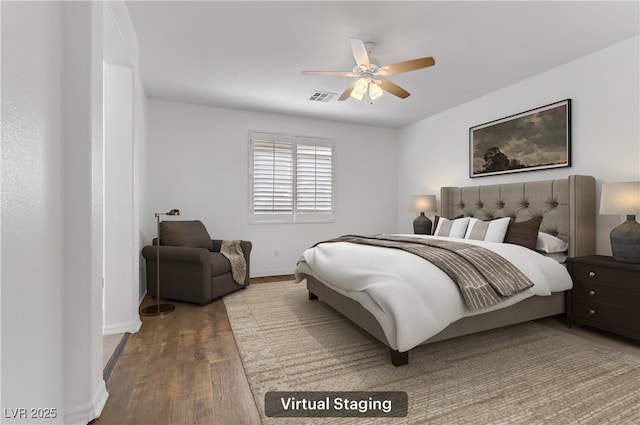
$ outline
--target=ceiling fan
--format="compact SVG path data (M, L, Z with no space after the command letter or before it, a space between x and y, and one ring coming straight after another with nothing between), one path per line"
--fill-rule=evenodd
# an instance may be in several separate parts
M376 45L373 43L365 43L361 40L357 38L350 38L352 53L356 64L351 71L302 71L302 75L312 75L358 77L353 83L352 82L337 100L342 101L347 100L350 96L360 100L368 92L369 96L371 100L378 98L382 95L383 90L403 99L408 97L411 94L403 88L388 80L383 77L420 69L435 65L434 57L427 57L400 62L384 66L380 66L370 59L366 45Z

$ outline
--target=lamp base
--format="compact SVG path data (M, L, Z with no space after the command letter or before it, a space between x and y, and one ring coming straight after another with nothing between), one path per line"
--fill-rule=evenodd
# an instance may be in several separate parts
M175 305L171 304L154 304L141 309L140 314L144 316L157 316L166 314L175 311Z
M423 212L413 221L414 234L421 234L430 235L432 227L432 222L429 218L425 216Z
M635 219L635 215L627 215L627 220L619 226L613 229L610 234L612 253L613 258L618 261L630 263L640 263L640 224Z

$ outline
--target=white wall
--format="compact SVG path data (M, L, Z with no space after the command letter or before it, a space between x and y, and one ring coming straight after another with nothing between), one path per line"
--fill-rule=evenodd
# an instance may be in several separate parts
M61 135L63 146L60 158L63 164L62 182L63 186L63 249L62 253L63 281L63 363L64 377L62 389L64 403L60 413L66 423L81 423L95 417L101 410L108 396L101 372L102 360L102 337L103 207L103 168L102 23L102 8L100 3L88 2L58 2L61 11L62 33L61 112Z
M98 416L108 396L102 376L103 142L102 92L103 38L103 4L98 2L2 2L2 86L1 203L2 216L0 260L2 289L0 330L1 344L1 421L11 423L86 423ZM6 418L5 414L21 415L19 408L55 408L55 418L38 420L28 415ZM133 111L141 111L134 123L136 138L144 134L140 120L144 118L144 93L137 85ZM126 5L116 7L126 16ZM131 294L137 293L137 280Z
M33 407L56 408L55 418L42 421L24 415L11 422L87 422L102 408L107 396L101 373L101 185L100 168L102 146L101 131L101 79L101 48L93 43L101 42L101 15L91 3L13 3L2 4L2 182L2 291L2 410Z
M302 251L317 241L347 233L393 232L396 225L396 130L266 114L223 109L151 99L148 104L148 200L143 217L147 218L145 231L149 243L155 235L154 212L163 212L176 207L184 213L180 219L197 219L203 221L213 239L244 239L252 241L251 276L291 274ZM255 130L332 138L335 142L335 190L336 218L334 223L300 224L249 224L248 130Z
M593 175L597 180L597 196L599 200L601 182L640 180L640 166L639 97L640 91L639 38L635 37L585 57L406 127L400 131L399 140L398 167L399 172L397 197L398 211L398 231L410 233L413 215L407 212L408 199L411 194L437 194L439 203L439 188L444 185L461 186L563 178L571 174ZM468 132L470 127L561 100L572 98L572 167L566 168L492 176L472 179L468 177L469 139ZM609 231L623 221L622 217L597 216L597 254L610 255Z
M3 409L37 406L58 408L62 407L63 363L63 282L62 269L63 233L60 224L63 211L62 165L60 155L63 145L60 134L61 64L60 8L55 4L15 3L2 2L2 105L1 113L2 131L0 179L2 183L1 204L1 263L2 301L0 322L2 343L2 398L0 402Z

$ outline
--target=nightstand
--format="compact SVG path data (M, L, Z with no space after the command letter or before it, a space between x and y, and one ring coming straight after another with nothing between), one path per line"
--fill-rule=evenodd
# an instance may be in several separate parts
M568 259L568 269L573 281L573 288L567 298L567 322L569 326L573 323L580 323L615 333L635 339L640 341L640 264L635 264L620 262L608 256L595 255L593 256L575 257Z

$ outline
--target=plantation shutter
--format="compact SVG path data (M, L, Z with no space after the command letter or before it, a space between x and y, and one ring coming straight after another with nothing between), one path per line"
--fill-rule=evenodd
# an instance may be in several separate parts
M293 192L294 182L293 143L285 137L275 137L271 135L259 133L252 133L252 147L253 153L252 176L252 213L257 214L293 214Z
M299 213L330 213L333 211L332 174L332 147L315 145L298 144L296 154L296 211Z
M333 144L331 140L288 135L250 132L250 185L250 222L261 223L306 222L324 222L333 220Z

